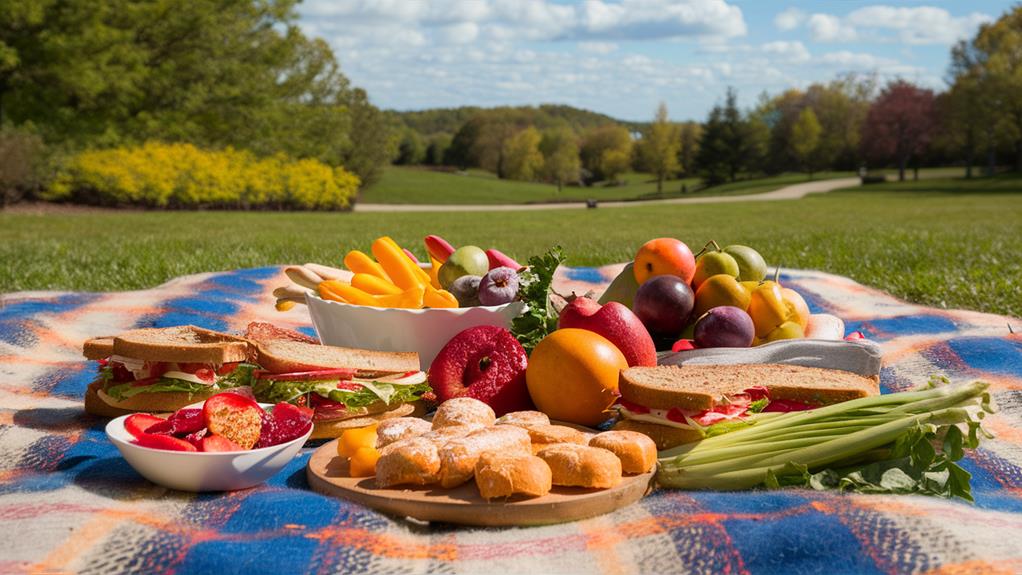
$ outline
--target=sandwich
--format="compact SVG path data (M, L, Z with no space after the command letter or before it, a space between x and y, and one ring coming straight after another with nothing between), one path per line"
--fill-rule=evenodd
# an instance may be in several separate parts
M618 420L613 429L642 432L652 438L660 450L695 441L744 425L747 419L757 413L799 411L880 394L877 380L844 371L778 364L746 364L742 365L706 365L635 367L622 370L619 381L620 398L614 405Z
M224 389L250 384L255 365L250 363L252 348L246 339L192 326L133 330L114 337L103 337L87 340L82 348L85 357L99 362L99 376L88 386L85 397L85 411L95 415L113 417L135 412L172 412L190 404L201 401Z
M418 401L431 393L425 373L419 370L419 358L416 352L383 352L322 345L305 340L302 335L261 323L252 323L245 334L255 347L255 361L261 367L253 375L253 390L260 401L275 403L282 401L313 409L314 429L311 438L337 438L345 429L366 426L385 419L411 415L422 404Z

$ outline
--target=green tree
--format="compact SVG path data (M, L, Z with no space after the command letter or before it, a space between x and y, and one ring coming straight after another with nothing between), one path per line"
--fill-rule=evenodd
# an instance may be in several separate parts
M793 154L808 173L810 179L812 179L814 160L814 155L819 146L822 129L812 108L806 107L799 115L797 120L792 128L792 138L791 145Z
M982 25L972 43L976 69L974 73L992 112L989 118L1001 132L1001 136L1013 144L1015 155L1015 169L1022 172L1022 5L1016 5L995 22Z
M452 138L450 134L442 133L429 136L426 152L425 163L436 166L448 164L446 157L451 146Z
M580 155L583 168L590 174L591 181L613 181L621 174L628 170L631 164L633 141L627 128L621 125L609 124L594 129L586 133L581 146Z
M669 121L667 106L660 102L652 123L639 144L639 151L643 165L657 177L657 193L661 194L664 181L679 171L682 167L677 160L680 147L680 134L678 128Z
M401 138L398 143L397 148L397 155L393 163L400 165L414 165L421 164L425 161L427 152L427 145L424 139L415 131L407 128L402 131Z
M578 182L581 168L578 139L573 130L567 127L559 128L545 131L539 144L539 148L543 156L543 164L542 173L545 179L556 182L559 194L565 182Z
M699 147L699 143L702 133L702 126L697 122L690 121L683 124L680 128L680 142L678 158L681 170L687 175L693 175L697 173L696 158L698 154Z
M537 129L530 126L507 139L504 143L502 155L503 159L502 167L503 177L515 180L531 181L535 179L543 167L544 158L539 148L541 136Z
M742 171L750 168L754 169L762 165L764 152L766 148L768 132L766 123L760 118L754 115L743 115L737 105L737 95L733 88L728 88L723 106L718 104L711 111L703 130L697 161L705 177L710 184L718 184L726 180L734 182Z

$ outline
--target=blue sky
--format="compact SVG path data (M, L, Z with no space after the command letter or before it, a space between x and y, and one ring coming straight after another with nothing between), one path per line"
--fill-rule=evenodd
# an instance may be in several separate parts
M1014 4L1007 1L916 2L679 0L307 0L299 8L301 26L309 34L325 38L333 46L345 73L381 107L403 110L470 105L487 106L562 103L598 111L621 119L642 120L650 118L659 102L664 101L674 119L702 119L730 85L737 88L742 105L751 105L762 91L773 93L829 80L842 73L876 74L882 81L897 77L942 90L951 46L958 39L972 36L980 24L997 18Z

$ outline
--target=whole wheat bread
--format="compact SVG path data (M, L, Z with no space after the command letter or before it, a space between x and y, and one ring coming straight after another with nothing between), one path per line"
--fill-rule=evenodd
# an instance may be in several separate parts
M113 336L103 336L86 340L83 345L83 354L86 359L93 360L100 360L109 358L113 353Z
M619 382L619 392L624 399L653 409L669 409L675 407L686 410L699 411L711 409L725 397L739 393L751 387L760 386L768 388L771 399L796 401L817 405L826 405L863 397L880 394L877 381L848 372L791 365L767 364L744 364L740 365L706 365L635 367L622 370Z
M166 362L208 363L217 365L248 360L252 354L251 345L246 339L189 325L166 328L150 328L133 330L114 337L112 343L112 354L140 360ZM87 357L90 349L89 341L85 349ZM99 349L99 345L91 345L93 351Z
M418 354L414 352L383 352L314 344L285 339L283 340L269 340L257 342L257 355L256 362L264 369L272 373L282 373L308 371L320 369L345 368L355 369L359 377L377 377L381 375L419 371L419 361Z
M320 343L316 339L294 330L279 327L269 323L263 322L250 322L243 337L257 343L262 342L288 340L312 344L316 344Z

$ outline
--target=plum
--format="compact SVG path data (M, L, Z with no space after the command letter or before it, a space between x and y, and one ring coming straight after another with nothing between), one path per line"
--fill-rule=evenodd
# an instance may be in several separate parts
M732 306L719 306L710 309L697 320L694 330L694 341L696 346L700 348L713 347L748 347L752 344L755 333L754 324L750 316L740 308Z
M518 296L519 282L517 271L509 267L496 267L481 278L479 286L479 302L485 306L493 306L506 304L515 300Z
M479 298L479 288L482 277L478 276L468 275L457 278L450 286L450 291L459 302L459 307L472 307L481 305Z
M694 306L694 294L688 283L673 275L657 275L640 285L635 295L633 310L653 336L677 336L685 326Z

